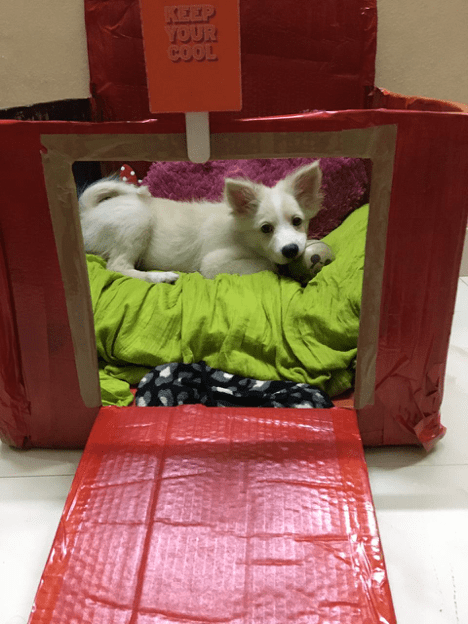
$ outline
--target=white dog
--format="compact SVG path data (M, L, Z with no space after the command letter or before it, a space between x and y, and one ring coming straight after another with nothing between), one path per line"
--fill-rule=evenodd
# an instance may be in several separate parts
M147 187L139 187L113 179L104 179L89 186L80 197L80 215L86 252L99 255L107 259L107 269L154 283L175 281L179 276L172 271L189 272L198 271L208 279L222 273L237 274L250 274L265 270L278 271L278 265L284 265L299 257L305 249L309 221L321 208L321 170L317 161L296 170L271 188L245 179L225 179L224 202L219 203L195 202L181 202L152 197Z

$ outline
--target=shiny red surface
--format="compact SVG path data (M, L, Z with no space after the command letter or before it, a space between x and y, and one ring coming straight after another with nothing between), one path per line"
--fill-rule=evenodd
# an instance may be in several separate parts
M363 443L367 445L398 444L423 444L429 450L444 433L439 412L442 400L444 375L468 211L466 184L468 177L468 114L380 109L330 112L252 120L212 121L211 132L327 132L394 124L398 130L391 196L380 314L374 404L358 411L358 421ZM0 221L7 279L3 287L11 302L2 308L4 333L2 338L9 347L11 356L0 360L2 402L0 406L0 436L18 446L82 447L91 429L96 412L83 406L79 390L63 289L45 189L41 157L41 134L124 134L184 132L183 120L156 121L99 124L62 122L0 122L0 139L8 148L0 154L2 172L11 183L2 188L2 207ZM28 163L27 185L25 181L24 163ZM17 351L14 355L10 346L17 344Z
M37 594L30 624L67 624L78 622L133 624L216 622L262 624L309 621L318 624L395 624L395 618L377 529L361 442L353 410L221 409L187 405L179 408L101 408L75 478Z
M468 105L456 102L413 96L406 96L388 91L388 90L375 87L368 95L367 107L376 109L380 108L396 110L408 110L434 112L461 112L468 113Z
M0 285L2 326L0 346L4 345L0 355L0 438L10 444L23 448L31 446L47 447L52 446L70 448L83 447L98 410L85 408L80 393L64 292L48 205L41 159L41 131L60 127L65 130L67 124L59 123L43 126L41 122L28 122L0 121L0 137L5 149L0 152L0 165L4 182L1 192L0 228L4 262L4 279Z
M334 110L364 107L367 90L373 87L377 28L377 11L376 0L354 0L350 2L296 2L289 0L240 0L242 101L243 109L236 117L252 117L291 114L314 110ZM99 0L85 0L85 10L92 99L95 121L143 120L154 116L149 109L148 94L139 4L138 0L121 0L117 2L103 2ZM214 113L212 119L230 119L233 114Z
M28 428L24 415L30 416L29 406L26 398L21 366L17 327L12 295L10 277L8 270L2 239L0 236L0 352L1 356L0 375L0 431L4 436L4 441L9 444L22 447L28 445Z

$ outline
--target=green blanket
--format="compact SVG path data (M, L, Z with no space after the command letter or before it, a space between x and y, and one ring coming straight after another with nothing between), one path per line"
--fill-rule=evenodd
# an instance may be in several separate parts
M175 284L151 284L106 270L104 260L95 256L87 256L97 344L100 366L100 379L103 405L128 405L133 399L128 384L136 384L148 370L163 363L176 362L192 363L203 360L211 367L247 377L269 380L285 379L318 385L332 397L353 386L358 333L368 209L367 205L352 213L341 225L324 239L336 254L336 260L324 269L304 288L293 280L268 272L245 276L220 275L214 280L207 280L199 274L183 274Z

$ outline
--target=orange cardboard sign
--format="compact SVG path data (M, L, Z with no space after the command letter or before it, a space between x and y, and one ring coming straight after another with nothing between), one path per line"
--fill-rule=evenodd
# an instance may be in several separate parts
M151 112L192 112L241 110L240 42L239 27L239 0L212 0L208 5L187 1L183 4L169 4L167 0L140 0L150 106Z

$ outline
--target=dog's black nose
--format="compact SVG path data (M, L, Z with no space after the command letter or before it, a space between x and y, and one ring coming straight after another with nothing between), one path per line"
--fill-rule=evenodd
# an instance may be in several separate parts
M289 244L285 246L281 249L283 256L287 258L288 259L292 259L296 257L299 251L299 249L298 245L294 244Z

